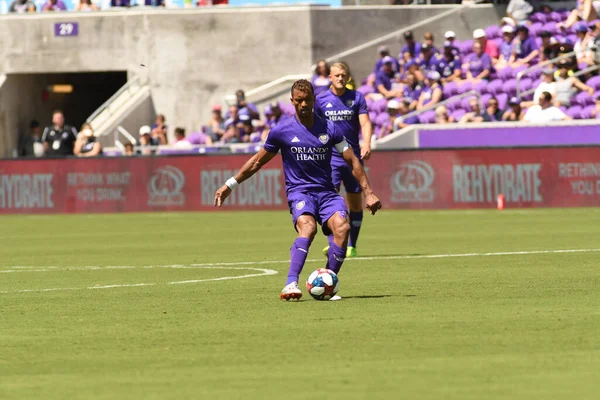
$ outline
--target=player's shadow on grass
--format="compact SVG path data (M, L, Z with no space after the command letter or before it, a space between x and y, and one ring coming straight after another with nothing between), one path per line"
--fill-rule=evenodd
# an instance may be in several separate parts
M392 297L395 295L362 295L360 296L343 296L343 299L375 299Z

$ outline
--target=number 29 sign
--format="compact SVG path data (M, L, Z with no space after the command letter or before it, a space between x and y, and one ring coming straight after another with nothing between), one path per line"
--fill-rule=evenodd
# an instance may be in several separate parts
M78 22L61 22L54 24L54 35L58 37L78 36Z

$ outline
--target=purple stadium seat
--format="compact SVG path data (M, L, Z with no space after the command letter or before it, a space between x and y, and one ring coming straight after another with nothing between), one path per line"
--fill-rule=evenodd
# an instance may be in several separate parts
M389 120L390 116L387 112L382 112L384 113L379 114L373 121L375 125L380 126L382 126L386 124Z
M491 41L493 41L497 48L499 48L503 42L503 39L501 38L495 38Z
M435 121L435 112L434 110L430 110L423 113L418 116L419 122L422 124L427 124L434 123Z
M116 150L110 151L103 150L103 155L106 156L122 156L123 154L124 153L120 150Z
M460 102L460 107L456 108L458 109L463 108L461 109L469 110L471 109L469 103L473 98L476 98L473 96L468 96L470 97L463 98Z
M468 81L461 83L458 87L458 93L461 94L462 94L472 89L472 83L469 81Z
M186 136L187 139L191 144L196 145L201 145L206 144L207 137L208 137L205 133L201 132L194 132Z
M553 21L557 22L561 22L562 20L562 15L559 13L555 11L549 14L550 19Z
M587 119L592 118L592 113L594 112L595 108L595 106L591 105L593 106L588 106L584 107L581 114L583 119Z
M542 71L542 69L538 69L540 68L532 70L531 70L525 74L527 77L535 81L536 80L537 80L541 77Z
M567 37L570 42L574 44L575 44L578 39L576 35L574 34L569 34Z
M535 38L536 45L539 47L537 48L541 47L542 43L542 41L541 36L540 38L539 36Z
M566 114L572 118L575 119L581 119L582 117L582 112L583 108L581 106L577 105L573 106L572 106L568 109Z
M533 80L529 78L525 78L520 81L520 91L523 92L532 88L533 82Z
M600 88L600 76L595 76L587 80L586 84L594 88L594 90L598 91Z
M365 95L376 92L375 91L375 90L372 86L368 85L363 85L357 89L357 91L364 95Z
M571 11L569 10L562 10L558 11L558 10L556 11L561 13L561 21L565 21L570 15Z
M475 90L479 92L480 93L484 93L484 89L485 89L488 83L487 81L482 81L484 80L472 84L472 90Z
M484 105L488 105L487 104L492 97L492 95L490 94L485 94L481 96L481 101Z
M567 110L567 107L563 106L561 106L558 108L566 114Z
M512 76L512 67L508 66L504 68L496 71L499 79L503 81L510 79Z
M370 97L366 97L365 100L368 109L371 109L371 104L372 106L373 101Z
M500 30L499 26L495 25L491 25L486 28L485 29L486 36L488 39L492 39L497 38L502 36L501 30Z
M529 28L530 34L533 36L538 36L541 31L542 31L543 23L539 22L534 22Z
M456 101L451 101L445 105L447 109L449 114L450 114L454 111L460 108L461 104L462 103L458 100L454 100Z
M443 93L445 98L447 98L451 97L456 94L457 94L458 90L458 86L456 82L450 82L446 84L445 84L443 88Z
M505 93L500 93L498 94L497 94L496 98L498 101L499 109L501 110L505 110L507 105L508 99L508 95Z
M573 103L582 106L594 105L594 98L587 92L580 92L571 99Z
M553 35L557 34L558 32L558 28L556 24L556 22L552 21L550 22L548 22L543 25L542 30L545 30L549 32Z
M583 70L587 68L588 66L588 64L584 63L580 63L582 62L578 63L578 68L579 70Z
M378 115L378 113L374 111L370 110L369 113L369 118L371 121L375 121Z
M531 14L529 19L533 22L546 22L546 15L540 12L536 12L536 13Z
M473 42L472 38L468 40L463 41L460 46L461 54L466 55L472 52Z
M466 113L466 111L462 109L457 109L459 110L454 111L451 115L457 123Z
M522 66L518 66L512 69L512 73L511 76L512 78L516 78L519 73L527 69L529 67L525 65L520 65Z
M516 81L515 79L511 79L503 83L502 90L502 92L512 97L512 96L516 95Z
M503 82L499 79L497 79L490 82L489 83L486 87L486 93L493 94L491 95L496 95L500 93L502 89Z
M381 113L387 110L387 99L384 99L386 98L375 101L373 104L373 111L375 111L377 113Z

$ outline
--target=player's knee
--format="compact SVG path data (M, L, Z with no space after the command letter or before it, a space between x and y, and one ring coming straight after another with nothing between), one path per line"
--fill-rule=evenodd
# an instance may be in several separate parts
M334 236L335 236L339 238L344 238L348 236L350 229L350 225L348 221L346 219L339 217L336 221L336 223L334 227Z
M314 219L304 219L306 220L298 221L298 232L300 236L305 237L312 239L314 238L317 232L317 227L316 223Z

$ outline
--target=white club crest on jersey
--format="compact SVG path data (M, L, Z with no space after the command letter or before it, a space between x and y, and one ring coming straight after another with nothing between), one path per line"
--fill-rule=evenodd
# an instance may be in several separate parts
M319 137L319 139L322 144L326 144L329 140L329 135L327 134L321 134Z
M294 137L291 141L292 143L296 143L300 142L300 141L295 135Z
M345 104L346 104L347 107L352 107L354 104L354 100L346 100Z

